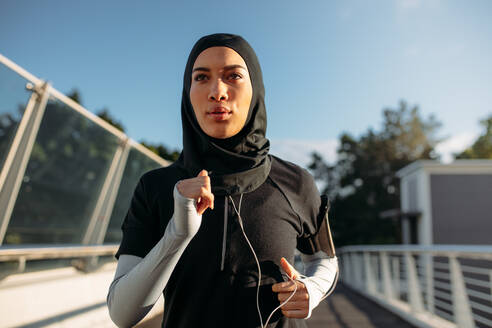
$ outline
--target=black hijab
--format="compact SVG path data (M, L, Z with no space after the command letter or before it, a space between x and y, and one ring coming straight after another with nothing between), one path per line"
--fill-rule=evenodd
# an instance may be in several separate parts
M213 34L200 38L192 49L187 62L184 75L181 110L183 133L183 150L176 164L184 167L190 176L194 177L203 169L208 171L211 178L212 192L216 195L231 195L253 191L265 181L270 171L271 163L268 153L269 149L269 141L265 136L267 123L264 99L264 89L261 70L256 54L246 40L239 36L230 34ZM244 60L248 68L253 90L251 103L245 125L239 133L227 139L219 139L208 136L200 127L196 118L190 99L190 93L192 70L196 59L203 50L217 46L224 46L235 50Z

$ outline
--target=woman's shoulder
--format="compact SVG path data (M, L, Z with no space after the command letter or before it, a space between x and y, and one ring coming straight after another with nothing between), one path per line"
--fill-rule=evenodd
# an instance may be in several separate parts
M275 180L277 180L291 189L299 191L303 189L306 189L317 192L317 188L313 177L307 170L292 162L285 160L273 155L270 155L272 162L270 176Z
M146 182L149 181L157 181L161 182L166 179L177 176L181 177L186 175L186 171L179 165L175 162L167 166L163 167L159 167L145 172L140 178Z
M321 202L320 195L313 176L305 169L293 163L272 155L270 155L272 159L271 171L269 176L274 183L282 192L288 200L292 208L300 218L310 218L314 221L319 213Z
M183 168L175 163L173 163L165 167L161 167L150 170L144 173L140 178L140 182L148 195L169 194L170 192L172 196L172 191L176 182L185 178L187 173Z

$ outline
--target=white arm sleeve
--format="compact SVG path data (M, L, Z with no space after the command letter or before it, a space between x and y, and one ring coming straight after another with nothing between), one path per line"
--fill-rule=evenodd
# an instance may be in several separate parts
M338 262L337 257L330 257L322 251L320 251L312 255L308 255L301 253L301 257L305 270L305 276L301 277L297 279L305 284L309 297L309 310L308 315L305 319L310 317L314 308L318 305L328 291L332 288L335 281L338 269Z
M166 285L178 261L191 239L197 232L201 222L201 217L196 211L195 200L183 197L178 191L175 185L173 193L175 206L175 211L167 226L162 238L143 259L137 256L122 254L119 258L114 279L109 288L107 299L107 303L111 320L119 327L131 327L141 320L151 309L158 299Z

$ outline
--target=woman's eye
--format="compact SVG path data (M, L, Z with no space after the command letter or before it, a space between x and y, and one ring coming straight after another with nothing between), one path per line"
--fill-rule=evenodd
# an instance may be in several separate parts
M206 75L204 74L197 74L196 76L195 74L194 80L197 81L201 81L205 79L206 77Z
M229 75L229 79L236 80L238 80L242 78L243 77L239 74L237 73L233 73Z

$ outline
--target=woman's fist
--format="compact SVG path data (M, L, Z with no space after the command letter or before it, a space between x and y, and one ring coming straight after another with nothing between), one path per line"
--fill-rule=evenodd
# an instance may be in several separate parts
M207 208L211 208L213 211L214 205L214 196L211 191L211 187L210 178L206 170L202 170L195 178L186 179L179 181L176 187L181 195L187 198L191 198L196 200L196 209L198 214L202 215Z

